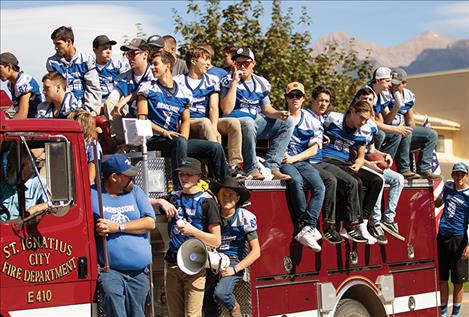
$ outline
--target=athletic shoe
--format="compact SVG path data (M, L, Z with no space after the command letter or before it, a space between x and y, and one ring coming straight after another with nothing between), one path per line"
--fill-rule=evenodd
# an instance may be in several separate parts
M387 244L388 242L387 238L385 237L383 229L379 223L378 223L368 226L368 229L371 235L376 239L379 244Z
M359 243L364 243L368 242L368 240L362 236L358 228L358 226L354 226L354 227L348 230L347 230L343 227L340 232L340 235L345 238Z
M328 228L323 230L323 235L325 240L329 242L331 244L337 244L342 242L343 240L340 235L335 229L334 226L329 225Z
M402 241L405 241L405 237L404 237L399 233L398 226L396 222L391 222L383 221L382 223L381 221L382 228L387 232L396 238Z
M366 239L367 239L367 244L372 245L376 243L377 241L377 239L371 235L368 231L367 226L368 221L366 220L363 221L363 222L358 225L358 229L363 237Z
M316 228L312 229L313 231L313 235L315 240L317 241L321 239L322 239L322 235L320 231Z
M304 226L302 230L295 236L295 240L296 240L303 245L310 248L315 252L320 252L321 250L321 246L319 245L314 237L313 228L312 230L310 226Z

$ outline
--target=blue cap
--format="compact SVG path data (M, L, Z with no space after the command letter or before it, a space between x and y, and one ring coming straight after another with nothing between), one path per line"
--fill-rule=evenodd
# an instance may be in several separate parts
M131 165L130 161L125 155L121 154L113 154L104 161L102 166L104 175L111 175L112 173L121 174L131 177L133 177L138 173L138 168Z
M452 172L463 172L467 174L468 174L468 167L465 163L461 162L457 162L459 163L455 163L452 169Z

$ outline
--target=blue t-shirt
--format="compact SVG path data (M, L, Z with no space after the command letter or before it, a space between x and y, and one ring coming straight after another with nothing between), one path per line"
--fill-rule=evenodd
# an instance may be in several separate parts
M228 224L221 227L221 245L217 250L226 254L229 256L236 256L239 260L245 257L246 245L248 241L247 235L251 233L255 233L257 229L257 220L255 215L246 209L241 208L237 208L235 214Z
M325 119L324 124L326 135L330 138L330 142L323 150L324 157L326 157L342 161L350 161L350 156L351 150L356 150L358 145L366 145L367 141L367 134L362 130L367 128L366 123L361 129L350 129L346 127L345 119L346 113L331 112Z
M414 106L415 102L415 96L411 90L404 88L401 96L402 100L402 104L395 116L391 124L395 126L399 126L405 123L405 114ZM393 95L388 91L381 93L379 100L383 101L380 106L382 110L387 107L391 111L396 104L396 101Z
M141 95L147 98L148 102L148 119L158 126L169 131L177 131L178 125L186 108L190 108L192 100L191 92L186 88L174 82L174 93L170 93L156 80L143 83L138 91L138 95ZM156 132L155 135L159 135Z
M129 69L129 65L121 60L115 59L111 59L104 65L96 64L96 68L98 73L100 85L102 93L102 99L105 100L109 95L115 86L115 80L118 75L124 73Z
M110 234L107 238L107 243L109 260L109 264L112 269L123 270L139 270L151 263L152 259L151 247L147 233L143 234L136 234L122 233L121 232ZM105 192L103 186L102 201L104 214L104 218L119 223L124 223L146 217L150 217L155 220L155 214L149 199L140 187L135 186L131 192L114 197ZM92 205L95 221L99 220L99 212L98 197L96 185L92 185L91 190ZM100 265L104 263L101 238L99 236L96 241Z
M458 190L454 189L454 183L452 180L445 183L443 192L444 210L441 219L440 218L439 233L443 236L447 237L454 236L458 236L467 234L469 215L469 188Z
M208 74L204 74L201 79L195 87L191 86L192 81L187 74L183 75L178 75L174 77L174 81L180 86L178 87L184 87L190 91L191 91L193 99L190 108L190 118L198 118L209 117L209 101L211 94L219 92L219 80L216 76Z
M41 103L37 106L36 118L56 118L65 119L70 112L82 107L82 104L78 102L74 95L69 92L65 94L59 113L57 117L55 117L53 112L54 108L53 104L49 103L50 102L45 101Z
M263 106L271 103L268 95L271 90L271 85L265 78L252 74L252 81L246 82L242 79L237 85L235 105L231 113L222 115L225 117L250 117L255 120L258 114L262 112ZM221 89L220 98L225 97L232 82L231 73L221 80Z
M229 72L222 68L215 66L213 66L207 70L207 74L209 74L217 76L219 80L220 80L225 77L229 74Z
M27 117L30 118L34 118L37 110L37 106L41 103L42 99L41 92L38 84L36 80L32 76L25 74L21 71L20 71L17 76L15 85L13 86L9 84L8 87L12 95L13 106L16 112L19 110L19 98L23 95L27 93L32 92L29 100L29 107Z

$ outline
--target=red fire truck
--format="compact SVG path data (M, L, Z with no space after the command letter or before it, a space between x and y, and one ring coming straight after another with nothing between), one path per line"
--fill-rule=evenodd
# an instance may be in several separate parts
M257 215L259 226L258 232L261 245L261 257L251 267L243 282L238 284L236 293L245 316L316 316L320 317L367 316L375 317L386 316L439 316L439 299L433 188L430 182L421 180L407 183L398 205L397 220L401 232L407 239L403 242L390 237L387 245L366 245L346 241L335 246L321 241L323 249L318 254L294 241L294 223L287 203L284 184L276 181L245 181L246 186L252 191L250 210ZM96 289L98 272L90 198L88 174L82 134L77 122L65 120L8 120L0 110L0 181L7 181L16 174L20 214L14 219L6 217L0 223L0 316L94 316L98 314ZM25 159L36 161L40 168L33 172L43 176L44 188L48 193L49 207L46 212L30 215L26 212L25 182L21 176L21 166ZM160 231L153 234L155 312L157 316L165 316L165 302L162 265L165 242L165 224L159 223ZM149 159L149 178L167 174L163 158ZM12 212L3 207L1 215Z

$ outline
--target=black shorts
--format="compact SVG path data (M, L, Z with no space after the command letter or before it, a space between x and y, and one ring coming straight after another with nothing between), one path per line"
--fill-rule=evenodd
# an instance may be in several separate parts
M456 236L452 237L445 237L439 234L438 233L437 240L439 268L440 281L448 281L450 271L451 273L451 282L458 284L463 283L468 281L469 272L468 271L468 259L460 259L468 242L467 235Z

